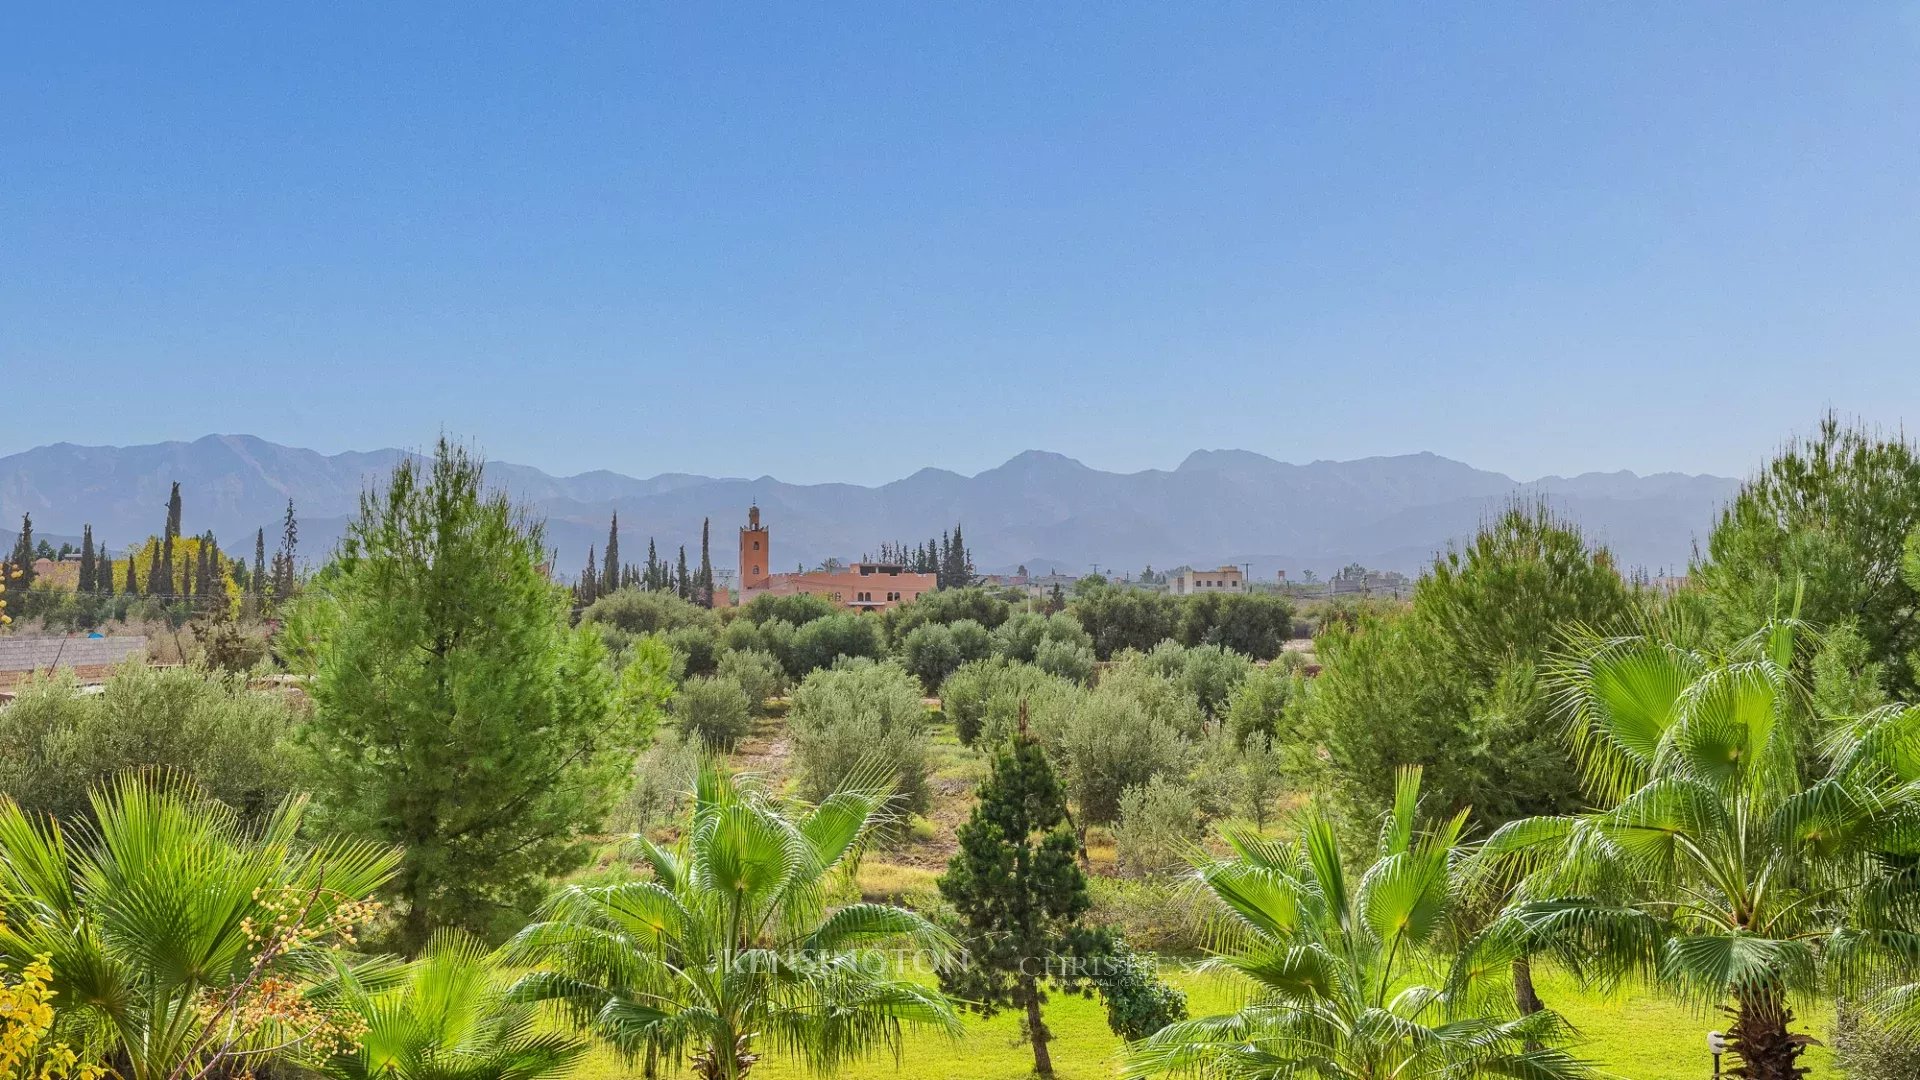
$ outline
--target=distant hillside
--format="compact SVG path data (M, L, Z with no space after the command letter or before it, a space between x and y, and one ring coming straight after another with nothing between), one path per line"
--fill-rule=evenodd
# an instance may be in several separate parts
M982 570L1055 567L1080 573L1093 564L1131 574L1146 566L1252 564L1256 574L1313 569L1324 573L1350 562L1414 572L1513 498L1544 498L1612 548L1623 564L1653 570L1681 568L1739 482L1705 475L1596 473L1523 482L1429 453L1294 465L1242 450L1196 451L1174 469L1121 474L1094 469L1059 454L1030 450L973 477L931 468L878 487L664 474L643 480L603 471L559 478L527 466L491 462L488 476L546 519L562 572L582 565L588 546L603 543L610 513L621 514L623 554L637 561L651 535L666 556L684 542L696 556L702 516L713 518L715 563L730 568L733 530L756 501L773 532L777 567L859 556L886 541L918 542L960 521ZM330 455L237 435L121 448L55 444L0 458L0 521L10 528L29 510L40 535L77 536L85 523L117 550L157 530L172 481L183 484L186 531L212 529L234 551L247 547L256 527L276 539L286 500L296 501L304 558L316 558L336 542L366 485L387 473L405 452L391 449Z

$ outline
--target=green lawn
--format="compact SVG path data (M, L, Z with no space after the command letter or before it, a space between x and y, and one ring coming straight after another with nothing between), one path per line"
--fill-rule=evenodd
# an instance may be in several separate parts
M1568 1017L1588 1039L1580 1052L1610 1073L1631 1080L1703 1080L1711 1075L1711 1061L1704 1049L1704 1032L1724 1025L1722 1014L1697 1015L1688 1007L1636 990L1609 997L1580 991L1570 979L1549 974L1540 978L1541 997ZM1005 1013L988 1022L969 1017L967 1037L954 1043L940 1038L920 1038L907 1047L897 1065L890 1055L865 1062L840 1074L848 1080L1015 1080L1031 1075L1032 1054L1019 1040L1019 1019ZM1064 1080L1104 1080L1114 1075L1120 1045L1107 1028L1099 1001L1057 996L1046 1012L1056 1036L1053 1053L1057 1076ZM1196 1015L1232 1007L1228 989L1182 972L1170 976L1189 992L1190 1008ZM799 1080L810 1075L801 1063L768 1057L751 1074L757 1080ZM579 1080L621 1080L632 1075L611 1054L594 1058ZM1839 1080L1824 1049L1814 1048L1805 1058L1817 1080ZM1802 1029L1824 1037L1828 1018L1825 1010L1807 1009Z

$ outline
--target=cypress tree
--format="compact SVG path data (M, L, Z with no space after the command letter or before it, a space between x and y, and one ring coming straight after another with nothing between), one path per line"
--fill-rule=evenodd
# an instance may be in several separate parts
M275 555L273 576L274 594L276 600L284 600L292 595L295 579L294 566L297 547L297 524L293 501L289 499L283 522L283 535L279 551Z
M96 566L96 557L92 532L90 523L83 525L83 534L77 591L83 594L93 594L96 590L95 578Z
M255 549L252 572L249 581L249 592L258 600L264 596L266 589L266 561L263 528L257 528Z
M170 597L174 594L175 582L173 559L174 540L171 531L166 531L160 549L159 565L157 570L150 571L148 584L149 594L164 597Z
M115 592L113 560L109 548L101 543L97 549L95 569L95 587L97 594L104 598L111 598Z
M680 545L677 566L674 581L674 587L677 594L683 599L690 599L690 580L685 545Z
M172 483L168 504L165 535L170 538L181 536L182 512L182 505L180 485L177 481Z
M661 581L661 568L656 549L654 538L649 537L647 560L644 573L644 587L649 590L657 590L663 588Z
M586 563L575 591L579 603L583 605L591 604L597 598L596 579L596 560L594 548L590 545Z
M32 536L33 527L30 513L25 513L23 517L19 535L13 551L7 562L9 566L19 571L20 576L14 580L13 585L23 591L30 586L34 578L35 551Z
M699 576L697 585L698 591L697 602L709 608L713 606L713 572L710 556L710 518L703 518Z
M619 587L619 572L620 568L618 534L618 516L616 510L612 515L607 543L604 556L604 568L600 576L600 588L604 591L613 591Z
M130 549L128 557L128 564L123 594L131 598L140 596L140 583L138 579L136 563L137 549Z
M1025 731L1025 709L1014 745L997 753L968 822L958 830L959 848L938 882L939 891L954 907L964 927L963 942L972 963L940 972L944 991L985 1017L1007 1008L1022 1011L1038 1075L1053 1074L1048 1043L1054 1038L1042 1017L1047 985L1075 993L1086 986L1083 961L1109 952L1111 939L1080 924L1092 903L1077 858L1080 849L1068 821L1064 793L1038 742Z
M943 550L942 564L939 570L939 588L962 588L972 584L974 575L971 558L966 549L960 524L956 523Z

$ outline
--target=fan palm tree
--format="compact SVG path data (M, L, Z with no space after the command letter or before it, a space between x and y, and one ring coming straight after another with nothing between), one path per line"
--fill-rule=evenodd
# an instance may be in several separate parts
M1791 996L1825 990L1872 989L1920 959L1920 875L1920 709L1888 705L1855 719L1813 718L1793 676L1796 648L1804 648L1806 633L1790 621L1769 626L1725 655L1712 655L1650 635L1585 640L1558 674L1586 786L1607 811L1513 822L1490 837L1480 858L1532 869L1525 893L1476 945L1485 964L1520 942L1552 948L1580 972L1605 981L1646 978L1698 1003L1731 1011L1730 1048L1751 1080L1788 1080L1806 1073L1796 1062L1809 1039L1792 1031Z
M1416 829L1420 770L1402 770L1375 857L1356 881L1351 877L1332 821L1316 810L1307 812L1298 839L1287 843L1240 834L1229 838L1235 858L1199 862L1195 881L1228 913L1220 941L1205 967L1246 982L1251 993L1247 1004L1234 1013L1173 1023L1131 1048L1124 1075L1137 1078L1181 1071L1226 1080L1309 1077L1325 1080L1471 1080L1484 1077L1525 1077L1552 1080L1590 1076L1589 1068L1559 1047L1573 1032L1553 1011L1544 1009L1516 1018L1502 1014L1511 1004L1478 974L1452 991L1418 981L1423 969L1441 960L1461 894L1456 872L1466 812L1425 833Z
M69 826L30 817L10 800L0 796L0 966L13 970L44 956L51 967L63 1032L126 1080L196 1080L245 1072L260 1061L340 1037L321 1002L343 962L334 952L372 912L366 900L394 870L395 852L362 843L305 844L297 839L304 804L289 800L256 829L247 827L231 809L203 797L185 781L129 774L93 794L94 823Z
M752 784L708 766L699 777L692 817L673 850L635 838L651 870L651 879L605 886L576 885L559 892L508 947L509 957L545 967L520 981L518 999L559 1001L631 1060L688 1057L694 1073L705 1080L736 1080L751 1071L763 1041L823 1072L876 1048L898 1049L903 1028L916 1026L958 1036L958 1016L939 993L896 975L858 948L888 941L905 942L944 962L952 939L919 916L897 907L863 902L833 909L828 900L831 882L853 864L870 834L882 822L889 789L847 786L811 808L790 811Z
M370 985L350 975L344 981L338 1004L358 1020L358 1046L348 1047L322 1064L323 1071L340 1080L537 1080L564 1075L589 1050L587 1041L574 1033L539 1030L535 1006L508 999L508 981L479 942L457 931L444 931L432 938L423 954L406 966L397 979Z

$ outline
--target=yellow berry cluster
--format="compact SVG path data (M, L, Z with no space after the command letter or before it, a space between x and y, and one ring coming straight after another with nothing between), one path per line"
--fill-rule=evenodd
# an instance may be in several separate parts
M49 988L53 973L46 957L40 957L25 967L17 984L0 983L0 1076L16 1080L97 1080L105 1074L99 1066L80 1064L74 1051L63 1043L46 1041L56 1017L51 1002L56 993Z
M352 1052L366 1032L365 1022L354 1013L317 1007L305 998L302 984L272 973L274 960L293 952L321 948L336 950L358 944L360 930L377 918L384 905L376 901L352 897L312 887L274 886L254 889L252 896L258 911L242 920L241 929L256 950L251 976L240 985L217 992L210 989L198 1003L201 1015L210 1032L218 1030L226 1034L263 1035L280 1051L298 1045L309 1060L322 1060Z
M22 569L5 564L0 564L0 626L9 625L12 621L10 616L6 614L7 600L5 596L8 581L20 579L23 575Z

